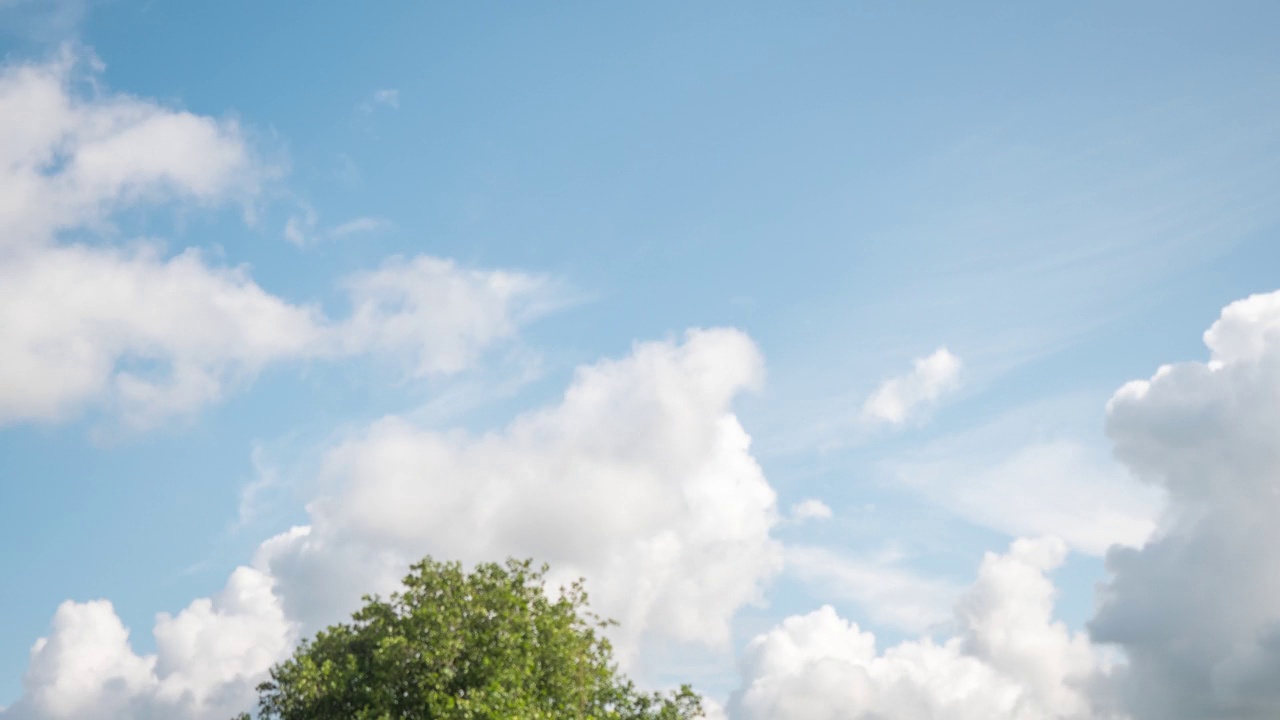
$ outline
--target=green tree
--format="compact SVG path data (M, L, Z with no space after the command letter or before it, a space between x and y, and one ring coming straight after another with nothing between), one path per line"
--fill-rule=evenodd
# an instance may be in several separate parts
M529 561L508 561L505 566L487 563L466 574L459 563L441 563L428 558L414 565L401 590L386 600L365 596L365 604L348 623L332 626L298 647L292 658L274 667L269 681L259 685L259 717L266 720L681 720L703 717L700 699L688 686L669 694L640 692L616 667L609 644L600 631L610 623L591 613L581 581L551 597L545 590L546 566L536 570Z

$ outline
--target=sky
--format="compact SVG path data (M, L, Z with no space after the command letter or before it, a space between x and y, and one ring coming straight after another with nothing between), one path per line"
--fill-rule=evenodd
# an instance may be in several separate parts
M1168 720L1280 716L1280 442L1280 52L1274 41L1280 7L1271 2L971 3L949 7L885 3L346 3L0 0L0 568L0 720L223 719L252 706L254 685L302 639L351 613L363 593L385 592L424 554L471 564L517 556L549 562L558 581L584 576L596 610L621 621L613 636L622 668L648 688L693 683L715 718L737 720Z

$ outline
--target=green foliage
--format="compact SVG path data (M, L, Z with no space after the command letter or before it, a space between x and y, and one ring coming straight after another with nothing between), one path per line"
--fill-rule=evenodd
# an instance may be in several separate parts
M330 627L299 647L292 658L272 669L271 680L259 686L259 718L270 720L687 720L703 716L700 700L687 686L672 694L642 693L615 668L609 643L599 632L608 623L587 611L587 595L580 581L553 598L545 592L545 566L535 570L529 561L481 565L468 575L458 563L442 563L427 559L413 566L402 591L385 601L371 596L349 623Z

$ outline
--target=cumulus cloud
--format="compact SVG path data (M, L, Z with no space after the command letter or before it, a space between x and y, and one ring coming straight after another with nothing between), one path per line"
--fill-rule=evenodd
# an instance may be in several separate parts
M1092 709L1086 687L1104 668L1084 634L1073 633L1052 618L1054 588L1046 573L1063 561L1067 546L1057 539L1016 540L1005 555L987 554L975 582L957 604L954 618L957 634L941 644L930 639L903 642L880 652L874 637L827 606L806 615L794 616L748 643L741 662L742 685L729 701L729 716L739 720L1046 720L1103 718Z
M876 424L902 425L933 405L945 394L957 387L962 364L960 359L945 348L940 348L930 355L916 360L910 372L890 379L881 384L865 401L862 410L862 417L865 422Z
M124 717L152 720L177 717L192 720L223 720L252 704L256 684L264 679L269 668L287 655L294 641L294 626L286 620L268 575L246 566L234 571L223 591L215 597L198 599L177 615L159 614L154 630L157 653L138 656L129 642L129 633L108 601L66 602L56 611L51 634L33 645L21 700L0 713L5 720L113 720Z
M250 374L271 361L305 354L324 340L323 322L316 310L289 304L259 288L242 269L211 268L197 251L189 251L166 259L153 247L119 250L71 246L12 256L0 264L0 417L0 424L26 419L51 420L74 414L89 398L107 397L130 423L146 425L162 417L189 411L218 399L228 378ZM158 372L146 362L163 362L168 370Z
M0 715L5 720L95 720L118 717L222 719L250 705L252 684L289 649L298 632L310 633L356 609L361 593L391 591L410 562L425 554L477 563L514 554L551 562L558 582L586 576L595 610L624 622L616 639L625 659L634 657L641 639L726 649L730 620L743 605L761 600L762 588L781 566L781 550L769 533L777 521L774 494L749 451L750 440L730 409L734 397L761 382L763 363L753 342L735 330L690 331L682 342L640 343L628 357L581 367L559 403L521 416L502 431L476 436L427 430L398 417L386 417L334 447L323 460L322 493L308 506L312 522L263 542L251 567L238 569L220 596L196 601L175 617L160 615L155 628L157 654L139 657L129 646L128 634L106 601L64 604L55 617L53 633L34 647L22 700Z
M549 308L546 280L520 273L464 269L437 258L391 259L376 269L351 276L346 282L352 310L349 317L334 321L314 307L290 303L261 289L244 268L213 267L195 249L167 258L154 246L142 245L128 250L72 246L8 255L0 267L0 424L26 420L57 420L72 416L93 402L103 402L132 426L147 427L165 418L189 413L221 398L228 383L249 378L268 363L311 358L332 358L373 353L394 358L414 377L456 372L473 364L482 350L514 335L521 323Z
M1112 688L1118 701L1138 720L1228 717L1246 720L1280 717L1280 523L1280 445L1274 437L1280 422L1280 292L1254 296L1229 305L1204 336L1210 359L1162 367L1148 380L1132 382L1120 389L1109 403L1107 429L1117 456L1138 477L1165 490L1169 505L1154 539L1140 549L1116 549L1107 557L1111 578L1102 591L1100 608L1089 628L1097 641L1118 644L1129 658L1129 667Z
M168 255L152 242L114 248L102 232L116 211L178 201L206 205L250 199L273 171L255 158L237 122L200 116L101 88L93 63L69 51L46 63L11 64L0 70L0 423L62 420L98 403L134 426L145 427L171 416L189 413L221 398L228 385L251 377L267 364L288 360L389 352L414 376L461 371L486 347L513 335L519 323L548 308L545 279L513 272L470 270L436 258L395 259L345 280L352 309L349 318L327 318L313 307L276 297L254 282L245 267L219 267L194 249ZM337 228L347 233L368 230L372 219L364 218ZM66 234L98 235L94 243L65 243ZM306 221L291 229L301 237Z
M514 555L549 561L561 579L586 576L596 608L622 622L620 642L626 651L642 636L718 646L728 641L730 619L741 605L759 600L762 586L780 566L780 551L768 534L776 520L775 497L749 450L750 439L729 409L734 396L759 382L763 366L753 342L734 330L690 332L683 343L661 342L638 345L629 357L580 368L560 404L521 416L500 432L477 437L426 430L398 417L387 417L334 449L326 456L321 484L330 489L310 504L311 525L265 543L261 560L278 578L292 614L316 628L352 608L360 592L391 587L408 561L425 554L474 562Z
M213 203L253 193L271 170L255 160L236 121L201 116L125 95L72 91L87 63L68 50L50 62L8 65L0 73L0 208L0 251L50 242L58 231L101 224L112 212L132 203L167 200Z

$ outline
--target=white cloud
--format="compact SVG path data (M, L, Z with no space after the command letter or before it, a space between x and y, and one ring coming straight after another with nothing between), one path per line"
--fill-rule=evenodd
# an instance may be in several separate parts
M448 261L425 257L389 261L377 269L347 279L353 314L338 322L325 317L315 308L292 304L265 291L250 279L245 269L211 267L195 249L166 259L153 246L122 250L69 246L8 255L0 270L0 424L24 420L57 420L72 416L90 404L104 401L131 426L146 427L168 417L190 413L220 399L228 382L247 379L270 362L374 353L398 358L412 376L457 372L471 365L483 349L513 336L520 324L546 309L545 280L518 273L461 269Z
M252 194L271 170L255 161L235 120L219 120L169 108L126 95L100 94L83 97L70 90L84 64L71 52L66 52L49 63L8 65L0 73L0 250L46 243L59 231L101 224L115 210L129 204L175 199L209 204Z
M1140 549L1116 549L1107 558L1112 578L1102 590L1100 609L1089 627L1097 641L1117 643L1129 657L1129 670L1114 687L1118 700L1138 720L1228 717L1250 720L1280 716L1280 591L1280 447L1274 430L1280 426L1280 293L1254 296L1229 305L1203 337L1211 352L1208 362L1189 362L1160 368L1150 380L1133 382L1118 390L1109 405L1107 428L1117 456L1139 477L1167 491L1168 509L1154 538Z
M92 406L104 406L132 426L145 427L218 401L230 385L249 379L271 362L389 352L415 376L459 371L475 361L483 349L513 336L520 323L549 308L546 280L514 272L469 270L435 258L396 259L347 279L352 315L331 320L314 308L279 298L254 283L245 267L218 267L193 248L168 256L153 242L113 248L105 231L115 211L178 201L210 205L235 200L249 201L274 170L256 160L235 121L207 118L102 89L83 59L67 51L48 63L9 65L0 70L0 423L65 420ZM314 212L306 208L285 230L300 242L313 230ZM363 217L330 232L368 231L376 221ZM71 232L97 235L93 244L60 243ZM95 85L92 94L72 91L78 79Z
M404 358L410 374L418 376L459 371L471 364L483 348L514 335L519 324L554 308L561 300L552 294L546 279L517 272L465 269L448 260L419 255L410 259L390 258L375 270L352 274L343 283L352 301L352 315L340 326L341 343L350 352L377 352Z
M342 238L354 235L365 234L383 231L393 226L391 222L383 218L365 216L352 219L336 226L327 232L329 236L335 238Z
M290 613L314 629L352 609L361 592L389 589L410 561L425 554L474 562L514 555L549 561L560 578L586 576L596 609L620 620L623 651L635 650L640 637L720 646L729 639L729 620L741 605L759 600L762 586L780 566L780 553L769 533L776 520L775 496L749 452L749 439L729 409L734 396L761 380L761 360L751 340L733 330L692 331L682 344L663 342L638 345L630 357L580 368L560 404L521 416L501 432L476 437L425 430L397 417L385 418L328 453L321 484L330 490L309 505L312 524L264 544L260 561L278 577Z
M145 425L167 416L189 412L219 398L226 380L250 375L268 362L306 354L324 341L323 321L315 310L290 304L260 289L242 269L211 268L196 250L165 259L153 247L117 250L71 246L9 256L0 266L0 424L26 419L55 420L74 414L91 398L107 398L131 424ZM148 368L147 363L162 364L164 369Z
M1053 585L1044 574L1062 562L1066 546L1058 540L1017 540L1006 555L987 554L977 580L958 603L955 618L959 633L941 644L930 639L908 641L879 652L872 634L843 619L829 606L804 616L794 616L749 643L742 661L742 684L729 703L729 715L737 720L998 720L1098 719L1081 688L1099 673L1098 657L1083 635L1070 633L1061 623L1052 620Z
M764 369L757 348L744 334L730 330L690 331L683 342L640 343L627 358L581 367L560 403L519 417L502 431L475 437L424 430L399 417L387 417L332 449L323 460L322 494L308 506L312 522L263 542L251 568L238 568L220 596L196 601L176 616L160 615L155 626L156 655L138 656L129 646L127 633L107 602L65 603L54 619L54 632L34 648L22 699L0 715L5 720L105 720L116 717L221 720L251 704L253 683L292 646L298 624L307 634L355 610L362 593L391 591L411 561L425 554L476 563L515 554L552 562L556 582L586 576L594 610L623 621L617 640L627 660L644 644L668 641L726 650L731 617L744 605L760 600L763 587L781 566L781 551L769 533L777 521L774 494L749 451L749 438L730 410L734 397L759 383Z
M295 636L273 591L271 578L259 571L244 566L233 573L225 589L217 597L198 599L176 616L158 615L155 628L156 654L138 656L130 646L128 633L108 601L65 602L54 617L52 634L33 645L22 698L0 714L6 720L113 720L123 717L145 719L224 720L253 703L255 685L265 678L267 670L290 652Z
M791 507L788 518L793 522L803 522L811 520L827 520L833 517L833 510L821 500L809 498L795 504Z
M862 410L862 419L868 423L900 425L932 406L946 393L957 387L962 364L960 359L945 348L940 348L929 356L915 360L913 368L909 373L889 379L877 388L865 401Z

